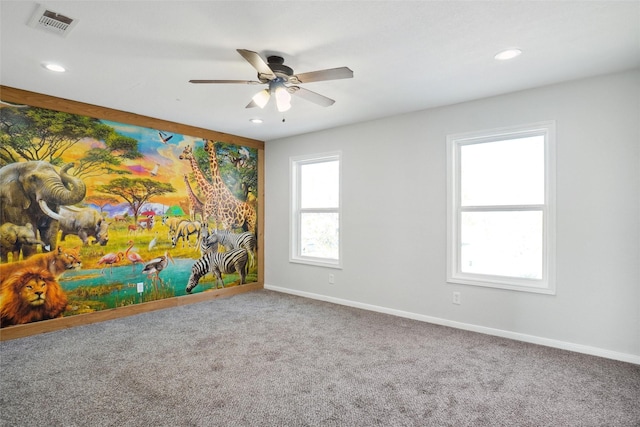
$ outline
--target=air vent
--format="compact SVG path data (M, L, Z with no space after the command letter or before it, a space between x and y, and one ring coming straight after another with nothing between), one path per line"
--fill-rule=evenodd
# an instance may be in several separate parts
M77 24L77 20L63 15L54 11L52 11L41 5L38 8L32 16L28 24L29 26L51 32L66 37L73 27Z

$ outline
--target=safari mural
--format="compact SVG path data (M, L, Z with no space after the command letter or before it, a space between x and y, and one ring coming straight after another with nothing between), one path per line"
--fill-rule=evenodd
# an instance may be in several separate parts
M1 102L0 114L0 327L5 328L14 325L98 311L226 287L237 286L257 281L258 150L250 147L42 108Z

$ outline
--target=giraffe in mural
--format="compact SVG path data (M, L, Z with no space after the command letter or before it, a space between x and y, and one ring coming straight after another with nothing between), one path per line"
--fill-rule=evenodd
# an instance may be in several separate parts
M191 146L187 145L184 149L182 154L178 157L182 160L188 160L195 177L197 183L204 197L202 216L203 216L202 220L206 223L212 216L217 224L218 219L216 215L217 206L216 201L216 191L214 187L206 178L200 169L194 156Z
M200 216L200 220L204 222L204 203L202 203L194 192L189 182L187 174L185 174L183 178L186 186L189 204L189 212L191 220L194 221L196 220L196 216L199 212Z
M216 217L221 221L225 229L240 227L255 234L256 220L256 212L254 207L248 203L241 201L234 196L223 181L220 174L218 162L216 155L215 142L211 140L205 140L205 150L208 154L210 166L213 187L216 193L217 205L217 213Z

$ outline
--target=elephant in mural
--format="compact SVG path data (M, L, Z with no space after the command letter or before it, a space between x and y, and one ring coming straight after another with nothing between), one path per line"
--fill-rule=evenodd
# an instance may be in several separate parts
M0 261L4 262L8 262L8 255L12 253L12 261L18 261L21 251L26 250L28 245L40 245L44 247L44 243L36 238L31 224L29 223L23 226L16 225L10 222L6 222L0 226Z
M62 166L58 172L54 166L45 161L29 161L12 163L0 168L0 225L9 222L19 225L31 224L34 230L38 230L40 239L49 250L56 249L56 239L59 227L58 222L49 215L58 213L60 206L76 204L83 200L86 194L86 185L82 180L67 173L75 164L69 163ZM35 253L35 247L23 247L23 257L25 258Z

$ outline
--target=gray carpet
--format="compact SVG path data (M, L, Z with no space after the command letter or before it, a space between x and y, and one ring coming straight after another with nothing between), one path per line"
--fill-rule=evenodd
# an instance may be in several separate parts
M640 366L568 352L268 291L259 291L0 343L1 369L0 420L3 426L453 426L640 426Z

